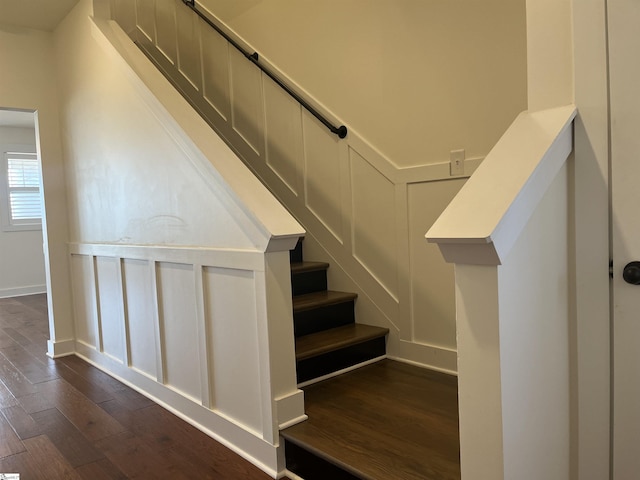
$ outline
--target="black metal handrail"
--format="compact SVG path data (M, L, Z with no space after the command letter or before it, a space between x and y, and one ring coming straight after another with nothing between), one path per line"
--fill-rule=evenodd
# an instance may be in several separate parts
M259 62L259 56L257 52L249 53L217 25L208 18L204 13L197 9L195 4L195 0L181 0L204 21L229 42L234 47L284 90L330 130L332 133L337 135L341 139L346 137L348 132L347 127L343 125L336 127L313 107L308 103L273 73Z

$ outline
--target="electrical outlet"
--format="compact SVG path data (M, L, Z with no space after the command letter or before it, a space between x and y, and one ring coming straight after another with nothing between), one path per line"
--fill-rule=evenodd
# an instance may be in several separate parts
M450 152L450 176L457 176L464 175L464 171L465 149L459 150L454 150Z

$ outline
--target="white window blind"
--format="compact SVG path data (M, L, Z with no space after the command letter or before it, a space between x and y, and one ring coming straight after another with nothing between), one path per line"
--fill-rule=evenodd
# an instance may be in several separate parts
M36 154L7 152L5 156L6 162L6 185L6 197L8 201L7 209L8 224L14 226L40 224L42 215L40 188L40 167Z

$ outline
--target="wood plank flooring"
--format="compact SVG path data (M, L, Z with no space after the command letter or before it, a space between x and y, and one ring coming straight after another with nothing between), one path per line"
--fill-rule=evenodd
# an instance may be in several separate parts
M460 480L457 387L457 378L389 360L384 360L340 376L304 388L305 394L305 409L309 419L281 432L284 438L343 468L356 478L374 480ZM309 478L318 478L314 472L308 472Z
M54 480L165 479L268 480L269 476L233 452L156 404L75 356L52 360L45 355L48 335L46 295L0 299L0 473L21 473L21 480Z

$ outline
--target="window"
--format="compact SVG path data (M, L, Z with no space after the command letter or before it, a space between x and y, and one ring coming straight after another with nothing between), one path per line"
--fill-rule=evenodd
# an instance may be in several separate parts
M2 188L2 213L4 230L24 230L41 228L42 210L40 188L40 168L37 155L33 153L10 152L4 154Z

